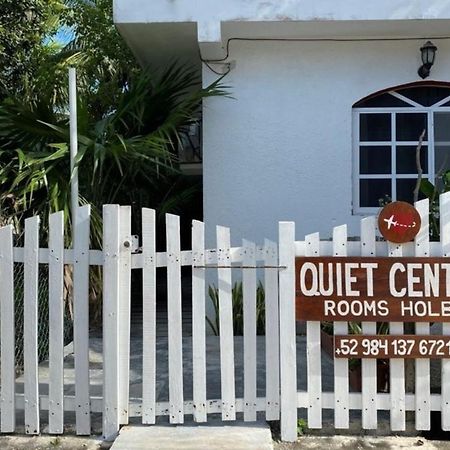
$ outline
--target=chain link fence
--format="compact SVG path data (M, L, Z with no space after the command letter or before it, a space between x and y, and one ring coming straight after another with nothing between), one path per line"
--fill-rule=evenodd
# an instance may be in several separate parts
M48 359L49 345L49 316L48 265L40 265L39 269L38 286L38 358L39 362ZM24 267L24 263L14 263L14 270L15 296L15 331L16 335L15 348L16 374L22 373L24 364ZM66 345L72 341L73 337L73 333L72 320L69 308L68 302L65 302L64 327L64 344Z

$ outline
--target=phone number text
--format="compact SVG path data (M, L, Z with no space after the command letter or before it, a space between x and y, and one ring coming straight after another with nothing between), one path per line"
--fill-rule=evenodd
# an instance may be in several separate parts
M334 343L334 353L336 358L438 358L450 358L450 336L442 336L390 335L385 336L373 335L347 335L343 336L335 336Z

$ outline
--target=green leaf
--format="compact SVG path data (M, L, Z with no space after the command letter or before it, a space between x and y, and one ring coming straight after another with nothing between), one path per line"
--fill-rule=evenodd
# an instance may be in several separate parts
M428 180L426 179L422 179L420 183L420 190L427 198L432 199L433 199L436 193L436 189L434 185Z

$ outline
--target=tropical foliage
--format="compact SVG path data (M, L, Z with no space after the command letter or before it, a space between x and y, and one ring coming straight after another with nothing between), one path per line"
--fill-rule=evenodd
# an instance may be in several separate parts
M79 170L81 199L99 209L103 203L119 202L125 204L149 205L166 209L164 203L173 203L173 196L184 197L174 187L179 183L175 152L178 139L184 128L197 119L197 112L203 97L224 93L217 83L205 89L193 89L197 80L196 72L173 65L156 75L148 72L137 73L120 95L115 110L97 120L90 115L86 106L80 102L79 113ZM0 200L9 217L21 218L28 215L38 213L45 217L52 211L64 209L69 213L70 179L68 131L68 116L45 103L32 108L28 104L10 99L0 106ZM189 188L184 196L189 195Z
M7 94L15 96L28 96L41 69L42 62L47 61L52 55L58 51L52 40L60 25L60 17L65 5L59 0L2 0L0 8L0 66L1 70L0 81L0 98Z
M244 329L244 303L242 282L235 282L232 288L232 300L233 322L233 332L235 336L242 336ZM265 292L263 284L259 281L257 286L256 295L256 329L257 335L265 335ZM214 308L214 318L206 317L207 322L210 327L212 332L216 335L220 335L220 308L219 289L214 285L210 285L208 290L209 296Z
M40 214L44 221L49 212L64 209L69 220L70 190L67 69L71 64L77 67L79 98L78 108L80 201L93 204L94 226L94 240L99 243L101 204L113 202L154 207L162 213L176 208L193 197L197 186L183 178L177 169L176 150L182 134L198 118L202 99L211 95L221 95L225 93L219 82L202 89L196 68L187 68L175 63L164 69L141 70L113 25L111 0L53 0L49 1L27 0L21 3L5 2L8 13L0 22L0 43L4 48L10 38L14 44L9 53L22 42L26 42L30 51L3 67L0 77L0 190L1 220L14 221L19 229L23 218L33 214ZM15 33L12 23L15 19L24 27ZM36 25L34 35L30 28ZM64 39L57 37L63 31Z
M177 162L177 147L187 129L200 118L201 103L205 97L225 94L225 87L218 82L202 89L197 68L183 66L174 62L167 67L141 69L114 26L112 18L112 0L2 0L0 8L0 224L13 223L19 239L25 217L37 214L41 216L43 246L46 238L48 214L58 210L64 210L66 221L66 244L70 244L70 188L68 86L68 68L73 65L77 68L79 149L77 163L79 174L80 202L92 204L92 247L101 246L101 205L105 203L131 204L135 209L135 232L142 206L157 208L160 216L167 212L178 212L182 208L194 210L189 204L198 194L198 183L181 176ZM100 273L92 270L91 301L98 306ZM71 281L69 272L65 281ZM99 309L93 307L94 316Z
M420 192L429 199L430 209L429 222L430 220L430 239L434 241L438 241L440 237L440 217L439 198L440 194L450 191L450 169L437 176L434 186L428 179L422 179L420 183Z

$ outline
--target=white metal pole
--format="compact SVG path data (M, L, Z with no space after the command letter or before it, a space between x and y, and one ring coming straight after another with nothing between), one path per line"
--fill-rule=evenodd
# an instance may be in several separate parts
M75 166L75 163L78 150L77 119L77 103L76 80L76 69L72 67L69 70L69 101L70 123L70 157L71 179L71 208L72 230L73 242L75 234L74 232L75 228L76 212L78 205L78 170Z

